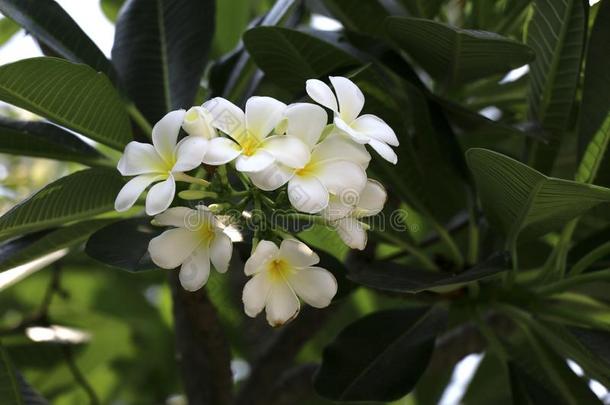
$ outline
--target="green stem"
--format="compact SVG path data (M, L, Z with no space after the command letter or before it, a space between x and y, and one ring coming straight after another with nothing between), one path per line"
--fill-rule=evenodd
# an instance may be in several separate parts
M91 405L99 405L100 403L94 390L86 378L79 369L73 356L72 350L69 346L61 345L65 359L69 369L76 381L83 389L87 394Z
M477 223L475 208L475 203L474 196L469 197L469 210L468 233L469 237L468 248L467 265L472 266L478 262L479 238L479 229Z
M217 172L219 176L220 182L223 187L228 188L230 189L230 185L228 179L226 167L225 165L222 165L217 167Z
M126 110L132 119L142 130L148 137L152 137L152 127L146 118L142 114L138 108L137 108L133 102L129 102L126 106Z
M540 282L546 282L559 280L565 277L566 271L566 264L572 237L580 218L574 218L565 226L560 236L559 241L555 247L543 269L540 276Z
M432 223L440 238L444 243L448 249L453 259L455 265L457 269L462 269L464 265L464 259L462 254L454 240L444 227L438 223L433 219Z
M173 175L176 181L180 181L204 186L208 186L210 183L207 181L203 179L190 176L184 173L174 173Z
M505 274L504 283L507 288L511 288L514 284L517 277L518 269L519 268L518 263L518 253L516 243L511 243L509 250L511 255L511 259L512 269Z
M590 252L580 259L572 268L570 272L571 275L577 275L582 273L597 261L610 254L610 241L601 245Z
M414 246L405 241L398 237L388 232L373 231L376 235L385 240L402 248L418 260L426 269L433 270L439 270L438 266L423 252Z
M610 282L610 269L606 269L604 270L588 273L564 279L538 289L538 293L542 295L551 295L565 291L573 287L593 282L602 281Z
M257 191L253 191L254 209L253 218L255 221L259 221L259 216L262 212L260 197ZM254 233L252 240L252 253L253 253L260 239L260 228L259 223L254 223L255 228Z

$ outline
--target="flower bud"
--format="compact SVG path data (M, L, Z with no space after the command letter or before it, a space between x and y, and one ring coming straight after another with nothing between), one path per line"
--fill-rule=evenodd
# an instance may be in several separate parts
M207 110L202 107L192 107L186 112L182 126L182 127L189 135L193 136L202 137L206 139L210 139L217 136L216 130L212 127L212 115Z

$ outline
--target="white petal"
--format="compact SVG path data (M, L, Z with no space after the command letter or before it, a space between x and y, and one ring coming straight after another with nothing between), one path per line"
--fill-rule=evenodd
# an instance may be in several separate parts
M156 225L165 226L169 226L186 228L188 223L187 220L192 215L196 215L197 211L186 207L173 207L168 209L159 215L155 216L154 221Z
M347 160L358 164L364 168L368 167L371 157L364 145L357 143L345 136L336 134L325 138L312 152L311 161L318 162L326 160Z
M261 146L261 149L271 154L279 162L290 168L302 168L310 161L310 154L309 147L300 139L292 136L280 135L272 136L264 140Z
M332 298L336 295L338 286L335 277L328 270L318 267L310 267L298 271L292 274L289 279L289 283L297 295L299 297L308 304L316 308L323 308L328 306L331 302Z
M395 133L391 127L380 118L374 115L366 114L357 118L351 125L352 129L360 133L393 146L398 146L399 142Z
M201 137L187 136L179 142L176 148L176 162L171 170L174 172L184 172L192 170L200 165L208 147L209 141Z
M391 147L384 143L374 139L369 140L369 145L382 157L389 162L393 164L397 163L398 158L396 154Z
M269 324L274 327L280 326L288 322L298 315L300 304L298 299L294 292L286 282L279 281L272 284L266 303L266 317Z
M334 120L335 128L340 132L346 135L356 142L360 144L365 144L369 142L371 138L367 136L356 131L352 128L339 117L335 117Z
M271 165L267 168L259 172L252 172L247 174L255 186L264 191L272 191L277 189L287 183L294 175L294 170L277 163Z
M329 194L327 189L317 178L309 176L305 177L295 176L288 182L288 193L289 199L294 208L300 211L308 213L317 213L324 209L328 204L329 198Z
M243 155L238 156L236 160L236 170L243 172L256 172L261 171L267 168L275 162L275 158L269 153L261 149L259 149L253 154L249 156Z
M315 79L311 79L306 81L306 91L311 99L334 112L338 112L339 111L336 98L330 87L323 82L319 80Z
M174 228L164 232L150 241L148 248L152 261L158 266L165 269L172 269L177 267L186 261L188 257L192 255L195 250L201 243L201 239L197 233L184 228Z
M203 158L203 163L211 165L223 165L233 160L241 154L241 147L235 142L227 138L217 137L209 141L206 152Z
M344 77L331 77L329 78L335 90L338 100L340 117L348 124L355 120L361 112L365 102L363 93L352 81Z
M335 221L334 226L338 234L345 244L351 248L362 250L365 248L367 241L367 236L366 231L362 225L362 223L355 218L351 217L347 217Z
M262 97L256 96L248 99L245 109L246 125L248 132L253 136L260 140L264 139L278 124L282 120L284 112L286 108L285 104L271 97Z
M250 317L256 317L265 307L271 287L270 281L266 274L263 273L257 274L245 284L242 295L242 299L245 313Z
M179 279L183 288L188 291L196 291L203 287L209 278L210 270L210 261L208 247L199 246L193 253L192 255L188 257L181 267L179 275Z
M290 266L298 268L305 268L317 264L320 260L317 254L305 244L295 239L284 239L280 246L279 257L280 257L288 262Z
M134 205L138 198L147 187L154 182L164 179L164 175L151 174L149 175L141 175L132 179L123 186L116 198L115 203L115 210L121 212L126 211Z
M153 145L146 143L142 143L133 141L127 144L123 155L119 161L117 167L120 173L125 176L131 176L149 173L162 172L167 170L167 166L158 154Z
M328 118L326 111L317 105L306 103L297 103L289 106L284 114L287 120L286 135L297 137L306 143L310 149L317 143L323 131L327 124Z
M154 185L149 191L146 198L146 213L151 216L156 215L166 210L170 206L175 194L175 182L174 177L170 175L166 180Z
M379 182L369 179L361 193L359 199L357 206L358 216L370 216L375 215L381 211L387 199L387 193L384 187Z
M241 109L226 99L220 97L216 97L204 103L202 107L209 111L212 116L212 126L218 129L234 138L242 135L246 131L245 114Z
M265 240L261 240L257 245L254 251L245 264L244 269L245 274L249 276L259 272L263 270L266 264L277 256L279 252L279 248L272 242Z
M362 167L355 163L349 161L337 160L335 161L325 161L317 166L316 173L317 178L322 182L329 192L340 197L344 203L348 203L352 200L357 201L357 197L366 184L367 178L366 173Z
M352 211L354 209L354 205L349 203L349 201L344 201L338 196L334 195L330 195L329 204L321 213L322 216L330 221L331 221L348 216Z
M210 112L202 107L193 107L186 112L182 126L183 129L190 135L204 138L209 140L217 136L216 131L212 125L213 118Z
M213 265L218 272L223 273L227 271L232 254L233 249L231 240L228 236L221 232L217 232L215 236L210 245L210 257Z
M174 152L177 142L178 135L184 118L185 112L184 110L176 110L168 113L158 122L154 126L152 132L152 138L153 144L158 153L163 160L168 163L172 161Z

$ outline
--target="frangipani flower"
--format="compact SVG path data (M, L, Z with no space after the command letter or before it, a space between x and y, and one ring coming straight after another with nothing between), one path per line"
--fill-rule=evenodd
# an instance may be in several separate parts
M204 138L188 136L177 142L180 129L185 113L183 109L167 113L152 129L152 144L136 142L130 142L126 147L117 167L122 176L136 176L128 182L120 191L115 201L115 210L124 211L132 207L140 195L150 184L161 181L150 189L146 198L146 213L151 216L162 212L168 208L175 195L175 180L192 182L196 180L183 173L199 166L206 151L207 142Z
M309 152L305 144L297 138L280 135L269 136L276 126L282 120L286 104L269 97L251 97L246 104L245 113L231 102L222 98L214 98L203 105L213 116L212 125L223 132L230 136L233 140L219 137L211 140L209 149L204 158L204 163L212 165L221 165L236 159L236 167L238 171L250 173L262 171L270 166L276 161L290 168L301 168L306 164L309 158Z
M314 267L319 261L319 256L303 243L292 239L286 239L281 244L279 248L272 242L264 240L260 241L252 255L245 264L245 274L252 277L247 283L244 288L242 297L246 314L251 317L256 316L265 308L268 323L272 326L281 326L297 316L300 308L299 297L308 304L317 308L327 307L337 292L337 283L335 277L328 271L320 267Z
M213 118L210 112L206 108L196 106L191 108L185 113L182 127L189 135L203 138L204 139L209 140L218 136L216 130L212 124Z
M359 116L365 101L363 93L351 80L343 77L328 77L336 92L336 96L328 85L318 79L311 79L306 81L306 91L313 100L334 112L334 123L336 128L348 135L355 141L361 144L368 144L387 161L396 164L397 156L390 146L398 146L399 142L392 128L377 116L369 114Z
M210 271L210 261L219 273L223 273L227 271L232 253L232 242L228 235L224 234L223 228L214 215L202 204L193 209L182 207L174 207L155 217L154 224L164 226L176 227L166 231L151 240L148 248L152 261L161 268L172 269L181 266L179 277L182 287L189 291L195 291L201 288L207 282Z
M387 199L387 193L383 186L375 180L368 180L364 188L355 201L342 201L341 198L333 197L328 206L321 214L330 221L330 225L335 228L338 234L345 244L351 248L362 250L365 248L367 241L366 226L359 219L371 216L378 214L382 209Z
M301 139L308 147L311 152L309 158L302 167L295 170L280 163L273 164L267 169L257 173L250 174L250 178L256 186L264 190L274 190L288 182L288 194L291 204L297 209L303 212L314 213L320 212L328 205L330 194L340 195L347 192L359 193L366 184L366 174L365 170L370 160L370 156L364 147L341 135L331 135L318 143L327 122L327 114L322 108L316 105L307 103L300 103L289 106L286 111L286 132L287 136Z

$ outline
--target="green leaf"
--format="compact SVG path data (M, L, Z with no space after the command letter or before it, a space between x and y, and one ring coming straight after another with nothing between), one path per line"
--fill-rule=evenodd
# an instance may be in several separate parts
M582 214L594 207L605 202L610 202L610 190L601 187L560 179L548 177L522 163L499 153L484 149L473 148L467 151L467 161L473 173L481 201L487 217L492 225L496 227L506 236L508 246L514 246L518 237L531 238L545 234L562 226L569 220Z
M124 87L131 98L150 122L156 122L171 110L190 107L194 100L205 68L214 30L215 2L211 0L194 1L190 0L131 0L124 6L116 24L116 31L112 54L112 58Z
M21 28L19 25L9 18L4 18L0 19L0 45L4 44L12 38Z
M550 132L553 138L548 145L537 144L533 157L534 168L546 173L552 169L563 135L568 129L577 87L580 76L581 58L585 44L586 24L586 6L584 0L534 0L534 14L528 27L527 42L534 50L537 59L530 65L529 108L530 118L537 120Z
M354 7L353 1L349 0L323 0L324 4L332 14L334 18L337 18L348 30L362 34L368 34L374 37L382 38L384 35L384 20L390 15L378 0L367 0L359 2L358 7Z
M0 241L17 235L67 223L71 221L79 220L112 210L116 196L124 184L123 180L115 170L110 169L95 168L80 171L62 178L46 186L32 196L11 209L0 218Z
M412 16L431 19L438 14L443 4L446 0L401 0L402 4L403 4Z
M90 257L105 264L131 272L135 272L149 270L157 268L152 262L148 253L148 245L151 239L159 235L164 229L161 227L152 226L150 222L151 218L133 218L116 222L105 227L93 233L87 242L85 251Z
M105 73L113 82L116 74L112 65L102 52L60 5L55 0L0 0L0 11L23 27L31 34L62 56L72 61L87 64L96 70Z
M23 60L0 67L0 100L7 102L35 113L101 143L120 150L131 140L131 131L128 117L121 99L106 77L87 66L68 62L62 59L41 57Z
M386 31L390 39L410 55L431 75L437 80L446 86L453 86L498 73L502 73L521 66L527 63L533 59L533 52L528 46L490 32L467 30L424 19L400 17L391 17L386 20Z
M120 9L126 0L100 0L100 6L104 14L110 21L115 22L118 16Z
M352 268L348 274L348 278L357 283L375 289L403 293L417 293L423 291L441 289L455 289L467 283L493 276L510 268L509 257L507 253L497 253L484 262L461 273L453 274L446 272L434 272L409 268L400 264L389 262L379 262L363 263L356 268Z
M0 398L2 399L2 403L6 405L23 405L20 387L16 377L15 371L13 366L4 347L0 343Z
M438 308L419 308L381 311L371 314L347 326L323 352L322 364L315 378L314 385L319 394L330 399L340 401L390 401L400 398L411 391L425 370L434 349L436 335L446 326L446 312Z
M291 92L304 92L306 79L320 78L330 73L358 65L359 63L354 57L330 43L302 32L286 28L274 27L257 27L249 30L245 33L243 38L246 48L258 66L269 79L279 86Z
M4 246L0 251L0 271L4 271L17 266L21 265L45 255L56 251L74 246L86 241L90 234L113 221L113 219L95 219L59 228L48 233L28 245L24 248L16 251L11 250L9 255L4 254ZM16 241L10 241L11 244Z
M0 116L0 153L56 159L57 160L79 162L87 165L100 164L104 161L104 157L95 149L71 133L55 125L45 122L31 121L17 121L6 118Z
M593 182L599 174L604 185L610 184L609 175L610 167L605 157L610 136L610 92L599 90L610 88L610 51L610 23L610 4L606 2L599 3L599 9L590 36L585 67L585 75L579 121L579 144L582 155L581 163L575 179L586 182Z

